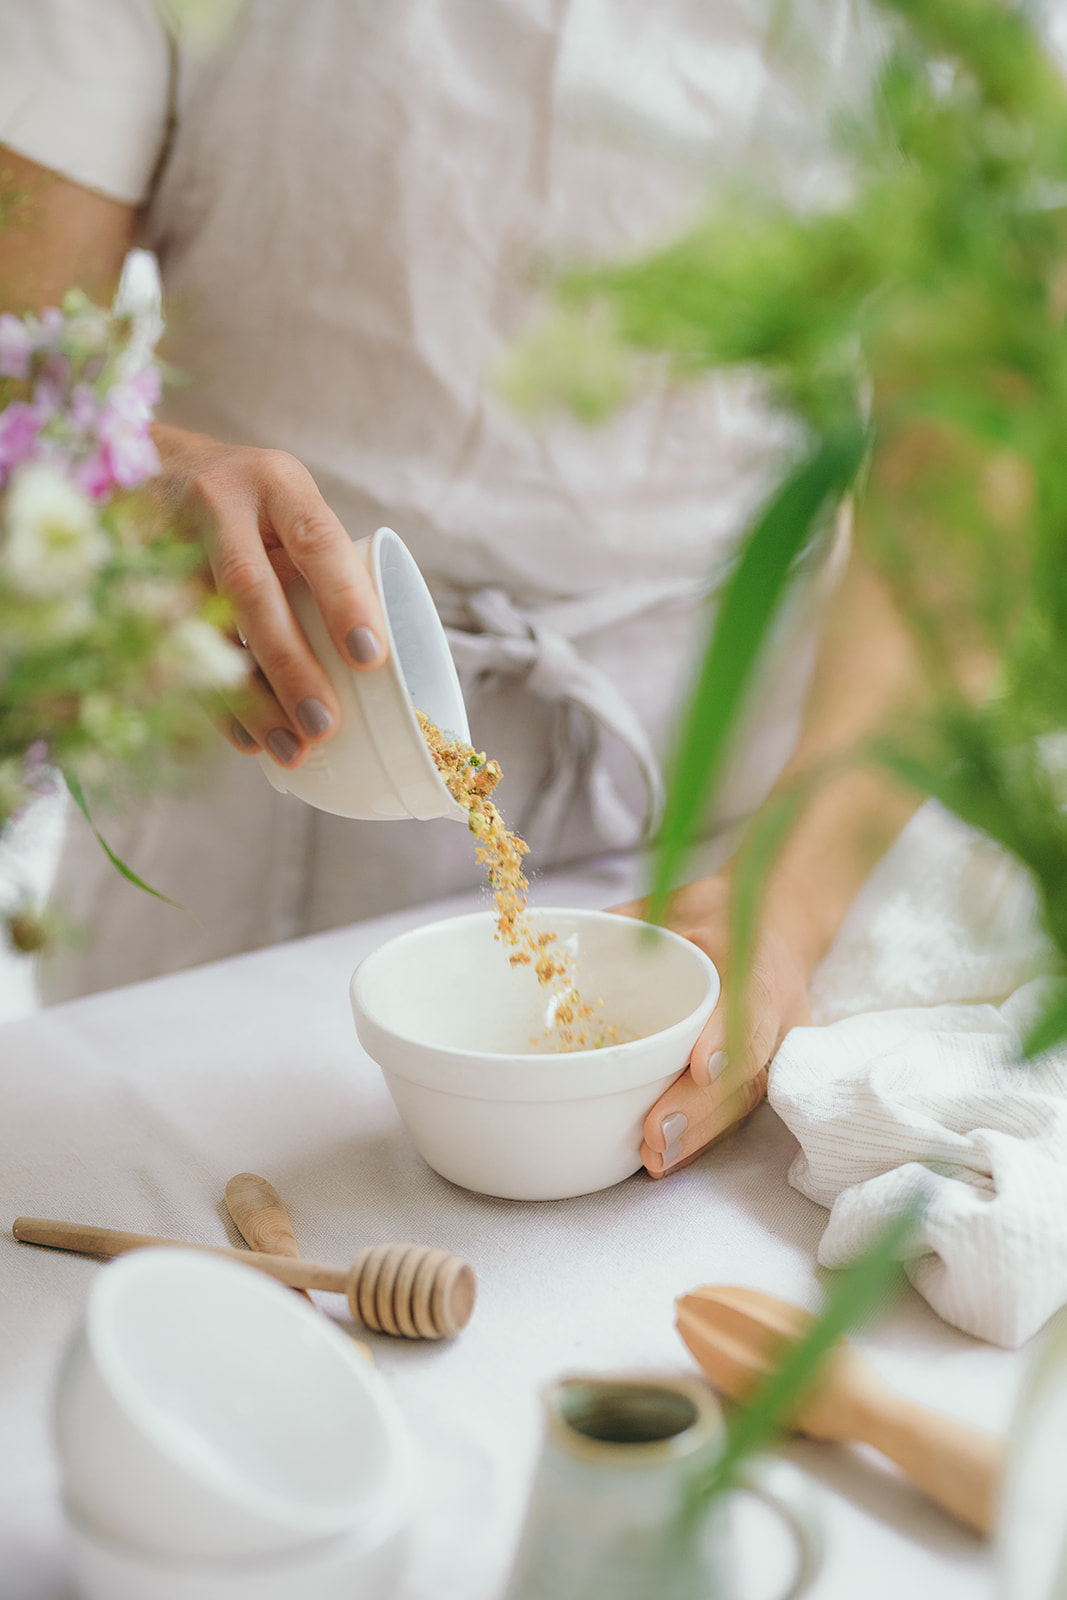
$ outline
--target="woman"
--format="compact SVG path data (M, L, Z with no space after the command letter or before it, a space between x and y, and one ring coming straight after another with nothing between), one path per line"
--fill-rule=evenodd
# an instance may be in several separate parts
M53 992L76 994L471 887L478 879L466 836L446 822L393 828L342 821L278 799L247 755L260 750L290 769L333 735L339 708L285 601L285 585L302 570L353 670L374 671L384 655L383 622L349 540L389 523L419 561L452 634L475 740L502 764L501 806L540 870L639 845L657 812L660 761L707 622L707 603L788 442L745 380L652 385L595 434L564 418L530 429L498 401L486 374L537 306L529 267L540 258L632 252L685 219L716 169L766 170L809 202L832 180L821 141L832 85L855 80L860 45L840 7L825 60L792 82L768 59L760 26L733 0L645 7L615 0L417 0L391 7L326 0L248 0L214 41L194 37L142 0L49 1L0 0L0 132L9 187L24 197L0 239L0 297L8 309L55 302L71 282L106 294L135 238L157 252L169 306L169 358L190 381L170 393L157 429L163 495L207 530L213 571L258 667L255 694L222 728L235 753L209 796L152 804L113 832L119 853L198 915L199 923L131 893L72 838L59 893L97 935ZM721 1007L694 1051L690 1070L649 1113L642 1156L656 1176L691 1158L760 1100L771 1056L790 1027L806 1020L806 983L869 865L873 818L887 839L911 806L862 774L825 788L774 878L752 971L746 1056L726 1067ZM872 580L853 574L836 608L848 624L824 645L820 697L799 734L819 612L832 572L823 560L787 617L712 830L707 860L717 869L676 898L673 920L725 967L730 827L757 807L787 759L800 768L856 736L898 691L904 669L888 609Z

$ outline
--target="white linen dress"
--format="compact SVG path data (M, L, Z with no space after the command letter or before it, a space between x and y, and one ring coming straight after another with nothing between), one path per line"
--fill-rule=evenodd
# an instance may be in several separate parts
M855 85L865 44L846 0L826 0L816 57L786 70L764 47L765 9L746 0L246 0L223 38L205 41L145 0L0 0L0 141L84 184L141 207L143 241L159 259L169 318L169 358L189 380L166 396L162 416L222 440L283 448L301 458L354 538L390 524L413 550L451 630L475 742L502 762L501 808L531 844L534 870L639 845L717 584L789 441L745 378L652 386L597 431L562 416L531 423L512 414L493 390L492 365L541 304L531 268L544 259L615 258L670 236L693 213L712 178L745 171L777 183L799 204L820 203L841 177L825 153L825 113L843 86ZM467 888L480 881L467 833L453 822L358 823L318 813L271 790L254 760L226 751L195 794L151 800L100 820L111 844L144 878L188 908L184 914L141 895L113 873L80 822L72 826L57 885L59 901L91 934L49 980L53 998L108 987ZM828 563L823 562L783 628L717 821L742 817L766 791L795 739Z

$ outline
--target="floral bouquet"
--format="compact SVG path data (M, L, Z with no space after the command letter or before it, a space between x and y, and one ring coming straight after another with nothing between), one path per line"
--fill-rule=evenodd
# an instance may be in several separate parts
M77 804L87 813L82 785L101 786L121 774L157 780L200 743L205 725L196 697L235 686L246 674L244 655L225 638L225 607L201 582L202 551L168 526L159 505L144 488L160 466L148 428L160 393L160 371L141 324L130 317L104 312L75 290L39 317L0 315L0 836L60 770ZM5 917L8 937L20 948L33 948L44 939L39 921L18 906Z

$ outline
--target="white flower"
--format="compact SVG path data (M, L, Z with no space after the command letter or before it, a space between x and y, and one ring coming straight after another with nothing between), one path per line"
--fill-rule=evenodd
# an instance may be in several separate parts
M172 578L154 577L130 577L123 580L120 592L123 603L133 612L144 618L160 623L175 624L185 616L190 608L189 593L186 585Z
M110 757L123 760L144 746L148 732L143 716L114 695L101 691L94 691L83 696L79 709L79 722L99 751ZM82 762L79 757L79 774Z
M74 314L68 315L64 332L64 345L75 355L82 360L101 354L107 349L112 330L111 321L107 314L88 303L84 309L80 309Z
M85 635L94 624L95 614L89 600L83 595L58 597L33 619L32 640L39 645L58 644Z
M192 617L180 623L166 635L160 647L157 659L166 676L186 688L198 690L233 688L242 683L247 675L248 661L244 653L224 639L215 627L201 618Z
M56 470L41 464L27 464L13 475L5 509L0 561L11 585L25 595L45 598L71 594L83 588L94 571L107 561L111 547L97 520L92 501Z
M78 719L80 725L92 738L96 744L107 744L116 709L114 699L109 695L100 691L94 691L84 695L80 702Z

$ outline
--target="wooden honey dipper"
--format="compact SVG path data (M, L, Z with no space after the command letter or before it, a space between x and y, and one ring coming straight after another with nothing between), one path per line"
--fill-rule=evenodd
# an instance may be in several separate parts
M253 1251L299 1259L300 1252L286 1207L272 1184L256 1174L242 1173L230 1179L225 1188L225 1199L230 1216L241 1235ZM296 1292L310 1299L307 1289L298 1289Z
M409 1338L436 1339L452 1336L466 1325L474 1305L477 1284L470 1264L446 1251L410 1244L387 1244L364 1249L349 1269L297 1259L290 1256L218 1247L49 1219L19 1217L13 1223L12 1232L18 1241L108 1258L139 1248L156 1247L185 1248L227 1257L264 1272L291 1287L324 1290L345 1295L353 1318L368 1329Z

